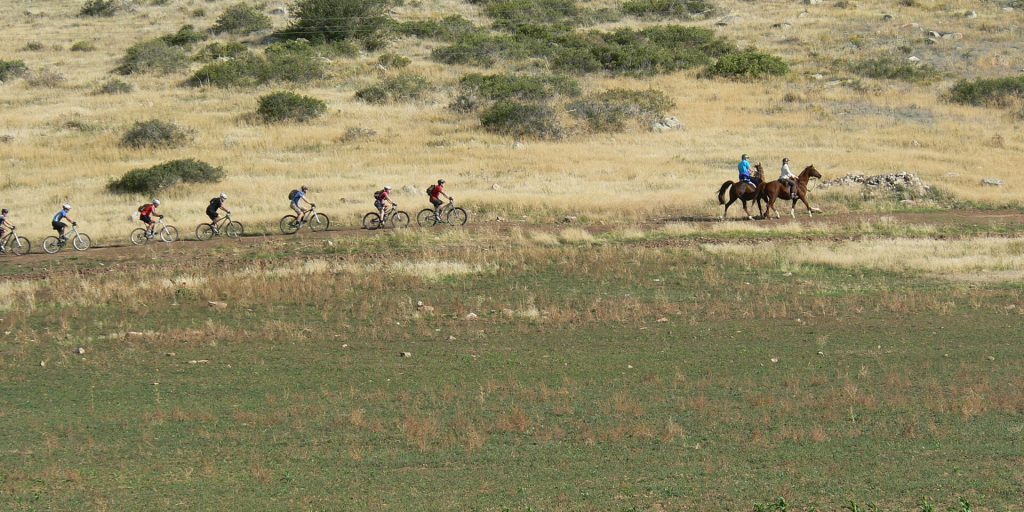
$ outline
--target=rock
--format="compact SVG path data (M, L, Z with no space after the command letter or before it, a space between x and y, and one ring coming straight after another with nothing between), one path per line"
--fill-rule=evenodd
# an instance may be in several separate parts
M234 147L239 144L239 138L232 136L228 136L224 138L223 144L225 148L229 149Z
M817 355L822 356L826 355L825 354L823 351L819 351L818 350Z
M495 222L505 222L505 219L502 217L499 216L495 218Z
M188 361L188 364L208 364L210 360L203 359L199 359L201 360L192 360Z
M402 191L405 193L410 194L414 194L418 192L418 188L412 185L406 185L402 187Z
M683 125L675 116L668 116L653 122L651 125L651 130L658 132L663 132L673 130L679 130L683 129Z
M213 309L222 310L227 308L228 304L223 302L211 301L208 302L208 307L212 308Z
M798 14L798 18L804 18L808 16L809 14L809 12L805 10Z
M399 352L398 355L399 357L403 357L407 358L412 357L412 353L410 352Z
M496 184L492 184L491 189L497 191L497 190L501 190L502 187L499 184L495 183Z
M418 308L420 308L424 306L424 303L421 301L417 301L416 306Z
M812 78L816 79L814 80L819 80L819 81L824 79L824 75L818 73L813 75L812 74Z
M418 310L423 313L433 313L434 311L434 306L425 305L424 306L418 307Z
M1003 12L1012 12L1014 11L1014 7L1008 6L1004 7L1002 9Z
M911 143L910 143L912 147L919 147L921 146L920 142L916 140L912 140Z
M976 16L978 16L976 12L972 10L968 11L964 14L964 17L968 19L973 19L978 17Z
M779 358L775 357L773 357L769 360L773 363L777 363L779 362Z
M866 188L891 192L910 191L916 194L921 195L929 191L932 187L925 183L915 174L902 171L896 173L881 175L870 176L851 174L838 178L821 182L819 186L825 189L838 186L860 186Z
M996 358L993 356L987 356L986 360L987 359L989 361L995 361Z
M505 308L501 310L501 314L504 316L509 318L514 316L515 314L514 310L513 310L509 308Z
M45 361L41 361L40 364L41 367L45 367L46 366L46 362Z
M567 224L571 223L575 223L577 221L577 217L575 216L567 216L563 218L561 222Z
M894 16L890 14L884 14L882 17L883 21L890 21L894 20Z
M938 39L942 37L942 36L943 35L936 31L928 31L927 33L929 37L936 39Z
M125 333L125 337L128 339L135 339L145 337L145 333L136 331L129 331Z
M991 178L986 178L981 181L982 186L988 186L999 187L1003 185L1003 181L999 179Z
M86 351L85 351L84 347L79 347L75 349L74 353L78 355L84 355Z
M275 6L269 10L269 14L276 16L287 16L288 12L287 7L282 5L278 5L280 6Z
M472 312L469 312L465 317L466 320L474 320L478 318L478 315Z
M175 352L169 352L165 353L165 356L169 357L173 357L177 355L176 354Z
M333 247L334 245L333 241L329 240L324 240L324 245L328 247Z
M779 23L771 24L771 28L776 29L783 30L787 30L791 28L792 28L792 24L791 24L787 22L783 22Z
M942 39L947 40L959 40L963 38L963 34L958 32L954 32L952 33L943 33L941 37Z
M907 61L915 64L920 63L921 59L915 56L908 57Z
M525 144L520 141L515 141L512 145L512 149L516 150L520 150L525 148Z
M456 341L457 338L455 336L451 335L450 334L447 338L447 341Z

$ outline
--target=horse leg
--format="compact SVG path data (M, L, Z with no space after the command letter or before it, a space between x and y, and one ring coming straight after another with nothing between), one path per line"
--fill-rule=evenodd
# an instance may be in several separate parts
M731 197L729 201L725 204L723 213L720 219L720 220L724 221L726 218L727 212L730 206L736 201L736 197Z
M800 196L799 194L799 200L801 200L805 205L806 206L809 217L813 217L812 210L813 210L811 206L810 206L805 194L801 194ZM795 210L796 200L794 200L793 207L794 211Z
M795 207L797 203L797 197L794 196L792 199L791 208L791 218L795 218Z
M748 220L753 220L753 218L750 213L747 206L747 200L745 199L741 199L741 203L744 210L744 211L747 215Z

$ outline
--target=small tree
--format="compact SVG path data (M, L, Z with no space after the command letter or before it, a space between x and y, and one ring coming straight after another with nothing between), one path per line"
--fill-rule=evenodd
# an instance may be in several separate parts
M248 4L240 3L228 7L224 12L217 20L211 30L215 33L247 34L258 31L270 29L273 26L270 17Z
M322 100L285 91L279 91L260 97L256 114L265 121L271 123L289 121L305 122L320 116L326 112L327 106Z
M304 38L316 43L339 41L359 41L368 49L375 49L383 46L388 28L393 22L387 14L388 0L298 0L294 7L292 24L278 35L288 38Z
M122 147L136 148L171 148L183 146L188 143L191 137L190 131L182 128L175 124L155 119L136 122L124 135L120 143Z
M166 74L177 71L188 65L189 55L183 48L171 45L162 39L154 39L138 43L128 48L120 66L115 70L119 73L124 75L140 73L155 72Z

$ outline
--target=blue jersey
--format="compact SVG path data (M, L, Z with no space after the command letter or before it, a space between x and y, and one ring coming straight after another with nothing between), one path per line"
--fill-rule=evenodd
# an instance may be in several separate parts
M297 206L300 200L300 199L304 198L306 192L302 191L303 190L299 190L293 195L291 203Z
M52 222L56 223L63 221L61 220L67 217L67 211L62 209L61 211L57 212L58 213L54 216Z

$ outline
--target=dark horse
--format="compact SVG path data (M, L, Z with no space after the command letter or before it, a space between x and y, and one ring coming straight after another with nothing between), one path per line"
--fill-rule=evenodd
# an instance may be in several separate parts
M795 207L798 200L802 201L806 206L808 214L812 217L812 211L821 211L810 206L807 198L808 192L808 184L811 178L821 179L820 173L810 164L798 176L795 196L790 194L788 185L777 180L765 183L758 187L757 202L759 210L761 212L761 201L765 200L767 205L762 214L762 218L767 218L773 209L777 218L781 217L778 211L774 206L776 199L791 200L791 216L795 217Z
M718 193L719 204L725 205L721 219L724 220L729 208L737 199L741 200L743 208L747 215L747 219L754 220L747 207L747 201L753 202L757 197L757 191L760 185L754 185L740 181L736 182L730 180L723 183ZM753 177L756 183L761 183L763 180L763 169L759 161L755 166L756 171ZM725 201L725 193L728 188L730 200ZM760 214L760 204L758 204Z

